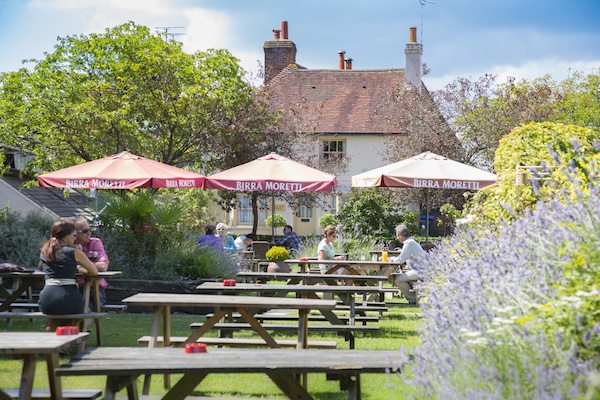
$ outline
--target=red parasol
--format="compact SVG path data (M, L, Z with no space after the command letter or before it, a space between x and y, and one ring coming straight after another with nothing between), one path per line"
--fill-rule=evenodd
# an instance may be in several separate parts
M41 187L61 187L65 188L102 189L160 188L203 188L205 178L203 175L129 153L124 152L45 174L38 176L38 182Z
M206 189L214 189L240 191L298 192L326 192L333 191L337 185L336 177L274 153L272 153L255 160L215 174L206 178L205 185ZM274 237L274 227L272 227L272 234ZM274 215L274 204L271 211Z
M432 189L451 189L469 191L479 190L496 183L497 178L495 174L455 161L431 152L425 152L410 158L356 175L352 176L352 187L408 187ZM429 207L428 200L426 200L427 215L426 220L426 236L428 241L429 231Z

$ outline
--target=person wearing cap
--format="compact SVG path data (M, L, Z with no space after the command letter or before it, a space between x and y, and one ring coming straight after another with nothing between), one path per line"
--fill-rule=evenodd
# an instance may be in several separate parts
M228 235L227 232L228 227L225 223L219 222L216 227L217 236L221 239L223 246L224 250L230 253L236 253L237 249L235 242L232 236Z

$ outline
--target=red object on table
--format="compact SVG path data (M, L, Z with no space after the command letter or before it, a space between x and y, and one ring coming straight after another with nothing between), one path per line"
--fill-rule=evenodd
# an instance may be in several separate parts
M185 353L202 353L207 352L207 347L205 343L187 343L184 349Z
M226 286L236 286L236 280L234 279L226 279L223 281L223 285Z
M300 260L298 261L308 261L308 257L302 257L298 259Z
M60 326L56 328L56 335L76 335L80 333L79 328L78 326Z

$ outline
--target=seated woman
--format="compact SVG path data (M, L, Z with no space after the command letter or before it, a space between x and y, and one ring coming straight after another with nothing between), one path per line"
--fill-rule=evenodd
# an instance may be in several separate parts
M333 247L333 242L337 237L337 228L329 224L324 231L324 237L318 245L317 254L319 260L343 260L344 256L340 255L336 256L335 251ZM325 274L329 269L333 268L333 265L319 264L319 267L321 274ZM339 274L343 274L343 268Z
M40 256L40 263L45 273L45 285L40 294L39 303L40 308L43 313L52 315L71 314L79 314L84 312L84 301L78 289L75 279L75 275L78 271L97 276L98 271L96 267L81 250L77 249L74 244L77 234L75 225L70 222L60 220L54 222L50 230L51 238L43 243ZM50 330L54 330L55 325L60 325L59 321L51 320Z
M237 250L237 248L233 237L227 234L227 225L221 222L216 225L217 236L221 239L224 250L229 253L235 253Z

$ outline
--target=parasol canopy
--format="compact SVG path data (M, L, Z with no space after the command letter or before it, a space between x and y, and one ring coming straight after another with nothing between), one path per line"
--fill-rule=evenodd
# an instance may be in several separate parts
M431 152L426 152L385 166L361 173L352 177L352 187L404 187L434 189L449 189L469 191L479 190L496 183L497 178L495 174L449 159ZM429 206L426 191L426 241L429 236Z
M274 153L270 154L249 162L212 175L206 178L205 185L207 189L231 190L236 191L258 191L281 192L323 192L333 191L337 185L336 176L318 170Z
M200 174L182 169L124 151L124 152L41 175L38 178L38 182L41 187L55 187L81 189L121 189L144 188L203 188L205 177Z
M492 173L449 159L431 152L424 152L416 156L352 176L352 187L406 187L440 189L473 190L478 190L496 183L496 175Z
M255 160L206 177L205 188L212 189L239 191L295 192L329 192L334 190L338 184L335 176L318 170L274 153L270 153ZM274 220L274 194L272 200L272 215ZM274 236L274 226L272 226L272 241Z

